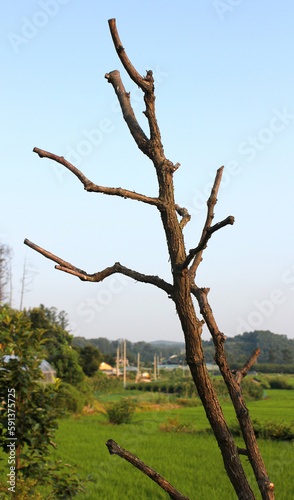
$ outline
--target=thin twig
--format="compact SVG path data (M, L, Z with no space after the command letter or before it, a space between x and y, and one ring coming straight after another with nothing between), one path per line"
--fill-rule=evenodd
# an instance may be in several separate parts
M208 241L213 233L225 226L234 224L234 217L230 216L218 223L213 226L211 226L214 215L214 208L217 201L217 196L221 180L224 167L222 165L217 171L214 183L211 192L210 196L207 202L207 216L202 233L199 243L196 248L190 250L188 255L183 265L184 268L188 266L193 259L194 260L190 268L190 273L191 279L195 279L196 272L199 265L202 259L202 254L207 245Z

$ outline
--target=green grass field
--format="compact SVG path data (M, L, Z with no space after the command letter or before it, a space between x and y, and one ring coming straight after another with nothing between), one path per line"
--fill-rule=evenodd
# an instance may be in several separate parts
M117 426L107 424L105 416L97 415L72 418L62 421L56 436L59 450L54 456L72 465L77 464L83 468L82 475L92 474L97 482L87 484L87 493L79 496L89 500L98 500L134 499L138 500L167 499L168 495L139 471L119 457L109 455L105 442L109 439L113 439L124 448L131 451L168 480L180 491L193 500L226 500L235 499L235 494L224 471L221 456L213 436L209 434L164 433L159 431L160 423L173 416L185 423L192 423L198 430L209 427L202 407L196 407L136 413L132 424ZM281 500L294 500L294 443L260 440L259 444L271 479L276 485L276 499ZM294 421L294 391L268 390L268 399L252 402L248 406L252 417L267 420ZM246 457L241 457L247 471L257 498L260 498ZM234 420L234 413L230 403L224 403L223 408L228 421ZM103 399L111 399L120 397L115 395ZM242 446L242 441L238 439L238 444Z
M159 431L159 425L171 417L177 417L183 423L191 424L199 430L208 428L208 423L202 406L187 408L173 408L160 411L139 411L135 413L132 424L116 426L108 424L105 416L101 414L68 418L61 421L55 440L59 449L52 454L52 458L81 467L80 474L84 478L91 474L97 483L88 482L86 494L80 494L76 499L95 500L146 500L169 499L168 495L152 481L124 460L114 455L110 456L105 444L108 439L113 439L120 445L133 453L168 480L177 489L192 500L235 500L236 496L225 473L220 452L212 434L166 433ZM271 479L274 483L277 500L294 500L294 441L281 441L259 440L259 445ZM294 390L267 390L267 399L248 403L251 417L263 420L294 421ZM241 457L257 498L261 499L246 457ZM131 397L156 403L159 395L137 393L132 392ZM226 402L222 405L228 422L233 421L235 417L231 403ZM131 393L100 396L101 401L113 401ZM237 438L237 444L242 447L242 440Z

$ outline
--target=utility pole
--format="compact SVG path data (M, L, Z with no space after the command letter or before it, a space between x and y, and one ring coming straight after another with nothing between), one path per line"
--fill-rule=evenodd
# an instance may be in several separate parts
M123 366L123 383L125 389L126 386L126 340L124 340L124 349Z
M137 382L139 381L140 377L140 353L138 353L137 356Z
M154 357L154 380L158 379L157 378L156 367L156 354Z
M116 364L116 376L119 377L119 344L117 348Z

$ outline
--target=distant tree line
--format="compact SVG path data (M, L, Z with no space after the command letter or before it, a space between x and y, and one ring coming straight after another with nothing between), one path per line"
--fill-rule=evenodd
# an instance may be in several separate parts
M142 341L133 343L127 340L126 341L127 358L130 364L136 364L138 352L140 355L140 362L147 365L153 363L155 354L162 361L168 361L172 355L177 357L174 360L175 364L181 362L185 359L184 350L184 343L149 343ZM118 346L121 349L124 339L118 339L113 341L106 339L108 338L101 337L94 339L87 339L83 337L73 337L73 346L80 348L91 345L99 349L105 358L107 355L110 364L114 364L116 359Z
M261 351L257 361L258 366L262 364L273 365L290 365L294 364L294 340L286 338L288 336L275 334L269 331L254 331L245 333L232 337L228 337L225 344L226 353L230 364L244 364L256 347L259 347ZM176 364L185 362L184 343L161 342L149 343L143 341L133 343L126 340L127 348L127 356L130 363L136 363L137 353L140 353L140 360L144 363L152 363L155 355L159 356L161 360L172 362ZM117 347L123 343L121 339L112 341L102 337L94 339L87 339L83 337L74 337L72 342L74 346L81 348L90 345L99 349L103 355L107 355L113 358L116 358ZM205 358L208 363L214 363L215 350L212 340L203 342ZM173 356L172 360L169 359Z
M122 351L123 339L112 340L102 337L94 339L87 339L83 337L75 337L68 332L69 323L66 311L59 311L54 307L48 308L43 305L34 308L22 311L31 324L33 330L41 329L45 331L44 337L45 359L57 370L57 376L65 382L76 385L83 381L85 376L92 377L97 371L102 361L115 367L118 347L122 357ZM228 337L225 346L232 369L237 368L247 360L257 346L261 351L255 366L257 371L272 373L279 372L294 373L294 340L282 335L275 334L269 331L253 331L232 337ZM154 356L158 356L161 363L168 363L179 364L186 363L184 349L184 343L159 341L152 343L141 341L132 343L126 339L127 357L130 365L136 365L138 352L140 355L140 364L150 368L154 360ZM212 340L203 342L205 356L207 363L214 363L214 348Z

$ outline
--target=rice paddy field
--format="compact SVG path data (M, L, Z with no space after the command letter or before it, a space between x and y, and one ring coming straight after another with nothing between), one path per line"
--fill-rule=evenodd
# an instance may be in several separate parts
M173 397L136 391L126 391L119 394L98 395L98 407L127 396L135 399L138 407L130 424L115 425L109 424L105 415L100 413L71 416L60 421L59 428L54 438L59 448L54 451L51 458L79 467L79 474L83 479L90 475L96 482L87 482L87 493L81 493L74 498L89 500L166 500L170 497L160 487L138 470L117 455L110 455L105 444L108 439L113 439L122 447L138 456L141 460L157 471L177 489L192 500L235 500L236 496L224 469L221 455L213 435L208 430L208 423L202 406L190 407L175 406ZM259 444L271 480L275 485L276 500L294 500L294 441L280 441L259 439ZM252 418L267 421L294 423L294 390L278 390L268 389L265 399L247 403ZM160 425L166 423L169 418L186 425L186 430L193 426L194 432L161 432ZM257 499L261 498L253 477L247 458L242 456L242 461ZM229 401L223 401L222 406L228 423L235 421L234 411ZM237 444L242 447L242 438L236 438ZM2 472L0 479L6 478Z
M66 463L80 466L80 476L85 477L91 473L96 482L87 482L87 492L76 496L88 500L136 500L165 499L170 498L159 486L117 455L110 455L105 444L108 439L113 439L121 446L135 454L143 461L158 472L183 494L193 500L232 500L236 497L224 470L221 455L214 438L209 432L203 433L162 432L158 427L169 418L177 418L180 422L192 425L198 430L205 430L208 426L202 406L187 408L176 408L155 404L151 401L149 410L136 412L131 424L114 425L108 424L105 415L99 414L68 418L61 421L55 438L59 448L54 454L54 458L61 459ZM259 443L270 478L275 485L276 500L294 500L294 441L277 441L260 439ZM267 399L251 402L248 406L252 418L284 422L294 422L294 390L267 390ZM241 457L257 498L261 498L255 485L252 473L246 457ZM228 423L234 420L233 408L228 401L222 404ZM127 394L100 396L101 401L114 400ZM132 394L132 397L144 398L144 394ZM242 446L242 439L237 439L238 446Z

